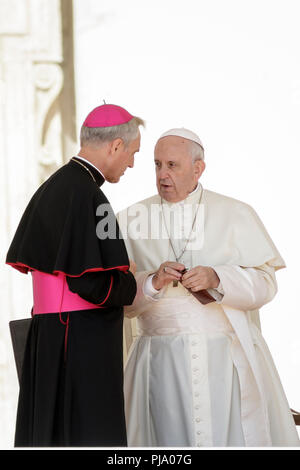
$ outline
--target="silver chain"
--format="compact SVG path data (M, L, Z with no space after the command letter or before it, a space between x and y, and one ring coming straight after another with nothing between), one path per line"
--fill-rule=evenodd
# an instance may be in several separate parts
M185 252L188 244L190 240L195 223L198 213L202 197L203 192L203 188L201 186L201 191L199 200L198 207L195 214L192 225L190 233L185 245L180 255L177 258L176 252L173 245L170 234L169 234L166 222L163 206L162 199L161 197L161 204L164 221L164 222L169 240L170 244L174 254L176 261L177 262L178 262Z

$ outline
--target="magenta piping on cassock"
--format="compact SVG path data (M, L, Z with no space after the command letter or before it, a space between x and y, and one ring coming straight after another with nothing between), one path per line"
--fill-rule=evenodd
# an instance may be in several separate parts
M85 270L78 274L74 274L66 273L62 271L58 270L54 270L52 274L65 274L66 276L73 277L79 277L84 274L90 272L99 272L113 270L117 270L125 272L127 272L129 268L129 265L124 265L122 266L115 266L107 268L97 267L93 268L89 268ZM34 267L31 267L25 264L18 261L13 263L9 262L6 262L6 264L14 268L20 272L26 274L29 272L38 270Z

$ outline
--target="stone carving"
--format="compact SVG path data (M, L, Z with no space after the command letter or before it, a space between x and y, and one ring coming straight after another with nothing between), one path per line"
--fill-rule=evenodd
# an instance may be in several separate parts
M63 163L62 156L62 134L61 117L59 111L59 103L58 98L63 86L63 73L60 65L56 64L45 64L40 63L35 65L34 75L35 79L35 111L38 127L36 137L38 148L39 180L43 181L59 167Z
M18 390L18 384L8 326L9 320L29 317L32 305L32 295L30 277L19 274L5 265L5 255L22 214L30 198L40 184L69 157L76 142L76 131L73 58L72 0L0 0L0 178L0 217L3 223L0 235L1 262L0 267L1 304L0 329L1 336L0 345L0 441L2 447L13 447L13 441Z

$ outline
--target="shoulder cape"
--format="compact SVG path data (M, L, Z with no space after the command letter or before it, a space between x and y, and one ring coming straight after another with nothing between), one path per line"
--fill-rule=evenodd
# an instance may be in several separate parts
M116 269L127 271L129 266L129 262L125 244L119 236L119 228L112 210L105 196L99 187L104 181L101 175L91 165L89 168L96 179L96 183L86 169L72 160L55 172L36 192L29 203L22 217L7 254L6 263L24 273L35 270L53 274L62 272L70 276L79 276L86 272ZM110 211L110 220L114 219L116 232L114 238L108 238L100 239L96 234L97 225L107 217L107 210ZM106 210L101 216L95 215L101 203Z
M199 237L198 248L194 249L192 254L194 266L199 265L207 266L228 265L238 265L244 267L257 267L266 263L277 270L285 267L285 263L260 219L252 207L243 202L208 190L204 190L201 204L203 204L203 223ZM130 227L137 227L133 220L141 214L141 207L146 208L151 215L148 230L149 234L158 232L151 229L151 224L161 224L160 203L160 198L157 194L129 207L118 214L118 219L122 230L129 255L137 264L137 271L145 271L156 269L162 262L167 260L170 253L169 239L150 238L138 238L132 235Z

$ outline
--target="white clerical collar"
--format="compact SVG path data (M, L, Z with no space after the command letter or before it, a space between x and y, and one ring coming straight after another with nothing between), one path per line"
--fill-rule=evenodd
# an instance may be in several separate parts
M186 204L192 204L197 202L203 191L202 185L198 182L198 183L195 189L190 193L187 196L184 200L180 201L179 202L180 205L183 206Z
M200 183L198 181L198 183L195 189L190 193L189 194L187 197L191 196L192 195L198 191Z
M99 169L88 160L79 155L77 155L76 158L78 158L82 160L83 161L84 161L90 165L94 168L101 174L104 179L105 180L106 180L104 175L103 174Z

